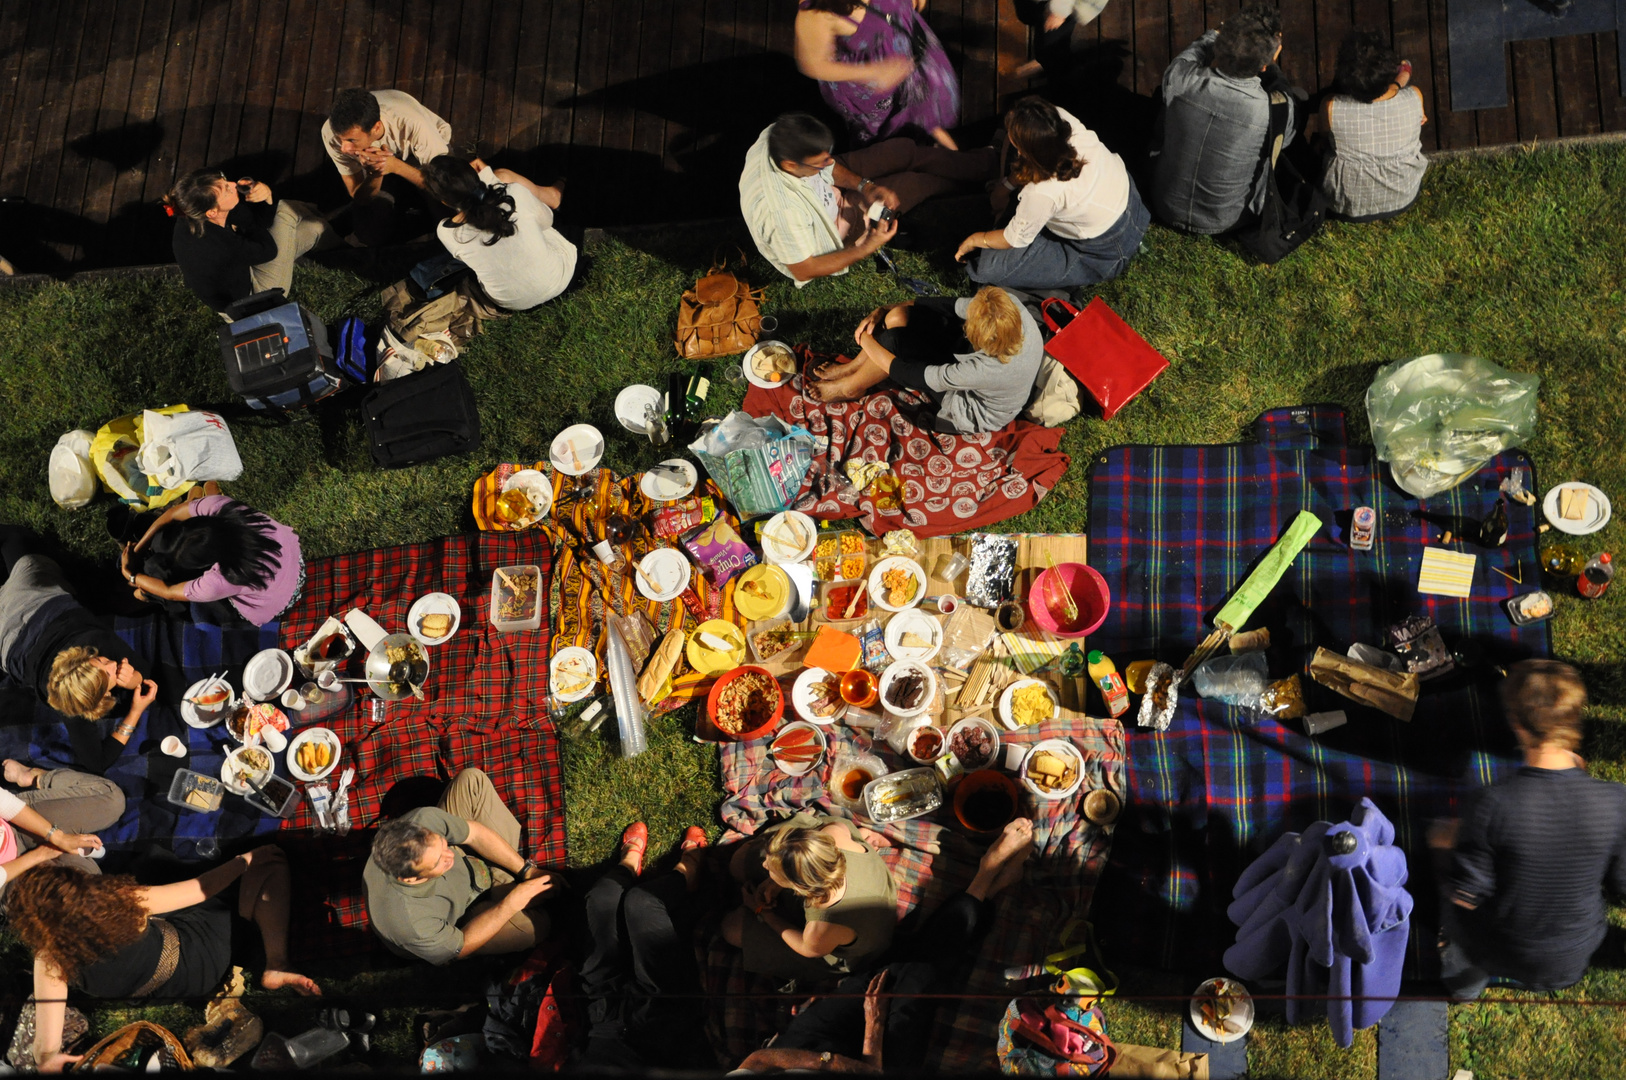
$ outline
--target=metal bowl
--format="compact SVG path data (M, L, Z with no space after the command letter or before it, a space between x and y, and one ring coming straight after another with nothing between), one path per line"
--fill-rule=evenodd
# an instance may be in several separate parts
M375 695L386 701L398 701L413 697L429 675L429 664L426 651L409 633L394 633L386 636L368 653L363 674ZM389 655L391 649L405 649L405 659L392 664Z

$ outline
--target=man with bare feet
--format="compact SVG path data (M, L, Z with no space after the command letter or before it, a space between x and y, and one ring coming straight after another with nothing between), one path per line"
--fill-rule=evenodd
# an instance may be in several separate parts
M972 953L978 936L992 920L993 898L1022 879L1023 864L1033 848L1033 822L1021 817L1009 823L981 858L976 876L964 892L948 899L911 937L899 940L891 962L878 972L852 975L838 984L837 996L816 998L802 1007L785 1031L766 1049L754 1052L741 1063L739 1070L749 1072L807 1069L856 1072L881 1072L884 1064L894 1069L916 1069L924 1065L937 999L919 996L952 991L958 969Z
M576 1067L642 1070L652 1066L671 1068L709 1068L715 1064L701 1034L703 1016L698 1004L699 985L688 928L694 914L693 897L699 885L706 837L700 826L689 826L681 842L676 866L665 874L642 879L643 861L648 842L647 825L638 821L624 830L619 862L586 892L585 913L592 950L581 969L582 989L589 1001L587 1046L572 1063Z

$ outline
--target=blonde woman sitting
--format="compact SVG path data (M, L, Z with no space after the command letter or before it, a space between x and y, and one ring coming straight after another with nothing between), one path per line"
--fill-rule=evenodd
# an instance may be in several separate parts
M731 874L743 883L742 894L745 906L726 915L721 931L727 943L743 949L746 970L781 978L816 981L863 969L890 946L897 921L897 888L878 849L888 845L883 837L843 819L803 812L768 830L763 838L741 846L730 863Z
M130 660L128 648L104 620L83 607L74 596L69 580L58 562L41 552L40 538L16 526L0 526L0 566L5 574L0 589L0 670L69 719L68 732L78 766L100 775L123 753L141 718L158 693L155 681L145 678ZM122 708L122 718L104 720Z
M876 309L860 323L853 338L860 347L859 356L849 363L827 363L815 372L806 393L817 401L832 402L855 400L885 379L925 394L932 406L914 419L918 427L947 434L974 434L998 431L1017 418L1030 399L1043 355L1043 340L1034 318L1006 290L988 285L969 298L927 298Z

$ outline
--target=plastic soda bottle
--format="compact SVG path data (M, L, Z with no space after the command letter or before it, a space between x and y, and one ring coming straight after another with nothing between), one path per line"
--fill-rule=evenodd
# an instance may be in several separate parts
M1087 655L1088 675L1101 693L1104 704L1112 717L1118 717L1127 712L1129 705L1128 691L1112 660L1099 650L1091 650Z
M1601 597L1607 590L1612 580L1614 574L1610 552L1603 552L1593 557L1586 565L1577 579L1577 590L1582 597L1593 599Z

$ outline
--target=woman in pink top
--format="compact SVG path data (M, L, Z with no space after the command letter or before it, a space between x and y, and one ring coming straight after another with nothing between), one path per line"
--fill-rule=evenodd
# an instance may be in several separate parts
M138 542L125 548L121 568L138 599L153 599L203 605L207 614L229 619L233 611L246 621L260 627L277 619L294 604L303 586L305 573L298 536L290 528L224 495L212 494L170 506L151 524Z

